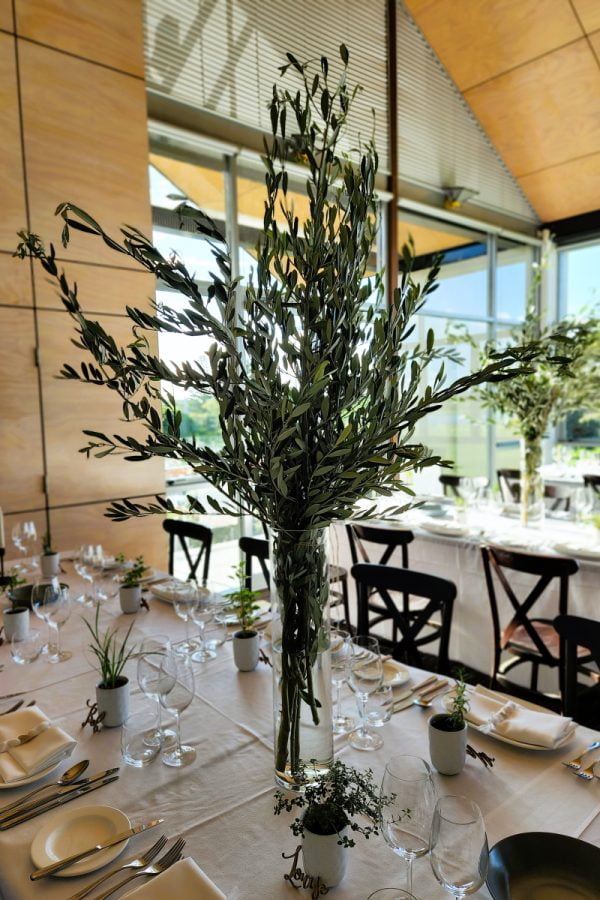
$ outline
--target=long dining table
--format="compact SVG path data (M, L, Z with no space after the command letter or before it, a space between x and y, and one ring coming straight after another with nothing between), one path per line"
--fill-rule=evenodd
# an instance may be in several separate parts
M62 630L62 645L73 654L66 662L50 664L41 657L32 665L15 665L6 644L0 648L0 713L18 697L36 701L41 709L79 742L74 754L43 782L51 783L73 760L90 759L89 773L120 765L119 780L64 806L63 810L96 803L119 807L134 823L161 816L165 821L160 828L169 836L183 835L186 851L231 900L309 896L309 892L297 891L282 877L291 867L291 855L299 842L287 827L293 816L273 816L272 668L262 661L253 672L239 673L233 663L231 641L223 644L216 659L195 665L195 697L181 718L183 740L197 749L196 762L182 770L166 767L158 758L141 770L122 764L119 728L102 728L96 733L83 724L97 678L85 649L87 638L82 618L94 613L74 601L72 615ZM463 772L455 777L434 776L439 794L466 794L478 803L484 814L490 846L505 836L522 831L549 831L578 837L600 846L600 778L587 783L561 764L600 735L579 726L572 741L558 750L533 752L512 746L470 729L469 742L496 759L492 769L469 757ZM43 898L64 900L97 877L98 873L72 878L54 877L31 883L30 845L39 828L56 814L49 812L0 834L0 894L6 900ZM336 751L342 760L362 768L370 767L380 782L388 757L402 752L428 758L427 721L432 711L413 706L395 714L381 732L385 744L378 752L366 753L351 749L345 736L336 739ZM351 851L347 877L331 894L341 899L365 900L376 888L404 885L404 864L379 836L366 841L359 837ZM116 597L102 602L101 624L127 627L133 619L133 639L165 632L175 642L184 639L185 627L170 605L147 594L149 608L130 616L121 615ZM419 900L434 900L448 896L434 879L427 856L415 861L413 888ZM159 834L158 830L132 839L115 864L149 847ZM133 710L141 693L136 682L135 659L127 664ZM63 577L75 598L83 587L67 561ZM26 792L29 788L0 789L0 806ZM357 713L350 691L344 694L344 707ZM409 669L414 684L425 676L421 670ZM474 896L490 898L485 886ZM433 712L441 709L441 701L435 701ZM32 617L31 625L46 627Z

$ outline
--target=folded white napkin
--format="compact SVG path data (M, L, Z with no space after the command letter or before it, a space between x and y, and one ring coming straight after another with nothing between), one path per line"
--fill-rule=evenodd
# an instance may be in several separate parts
M463 536L468 534L468 528L465 526L455 522L445 522L437 520L423 520L420 524L421 528L432 533L436 534L452 536Z
M71 755L78 742L60 728L51 725L48 717L36 706L3 716L0 721L0 740L5 748L0 754L0 779L5 783L16 782L52 766Z
M152 584L150 587L151 593L160 599L172 603L180 597L190 589L190 584L176 581L166 581Z
M174 897L178 897L182 900L189 898L195 900L226 900L226 895L217 887L191 858L187 858L174 864L164 872L124 895L124 898L139 898L145 900L170 900Z
M469 695L470 708L467 714L467 721L479 726L480 730L491 735L497 734L508 739L550 749L560 744L575 731L576 725L572 719L548 713L528 709L511 700L506 700L478 685Z

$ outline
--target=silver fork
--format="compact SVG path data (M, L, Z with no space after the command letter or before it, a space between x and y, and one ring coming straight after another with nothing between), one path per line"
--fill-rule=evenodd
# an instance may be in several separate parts
M595 765L600 762L600 757L592 762L589 766L576 772L577 776L586 780L591 780L595 777L594 770Z
M109 897L116 891L134 879L142 875L157 875L164 871L181 858L181 852L185 844L185 839L179 838L175 842L171 848L157 862L147 866L139 871L128 876L110 889L105 893L99 895L93 900L105 900Z
M144 854L135 858L111 871L106 873L82 890L68 898L68 900L78 900L85 897L103 882L125 869L132 869L143 868L150 864L167 843L167 837L163 834L150 849Z
M591 745L584 750L580 755L569 761L563 763L563 765L569 768L576 770L580 769L584 758L588 753L596 749L600 748L600 741L594 741Z

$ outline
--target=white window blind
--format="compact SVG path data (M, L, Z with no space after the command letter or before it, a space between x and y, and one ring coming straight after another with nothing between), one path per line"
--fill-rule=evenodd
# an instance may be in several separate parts
M145 49L147 86L160 94L252 127L271 132L268 108L273 83L279 79L278 67L286 63L285 52L290 51L301 61L328 56L332 74L340 72L339 45L344 42L350 51L350 80L363 86L352 112L344 150L355 148L359 139L366 140L374 133L382 172L388 172L388 144L385 0L328 0L177 0L145 0ZM294 89L296 74L291 72L285 78L285 86Z
M528 223L538 223L538 218L519 186L493 147L463 98L407 11L399 3L397 20L398 66L399 176L410 183L430 188L462 186L478 191L478 196L469 202L469 213L476 216L476 206L510 213Z

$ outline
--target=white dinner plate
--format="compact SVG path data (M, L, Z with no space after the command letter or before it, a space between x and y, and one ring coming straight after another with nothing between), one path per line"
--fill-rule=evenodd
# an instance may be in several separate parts
M465 526L454 523L446 523L439 521L434 521L430 522L425 520L420 523L421 528L431 533L443 536L456 537L461 537L469 535L469 529Z
M130 828L130 821L124 813L114 807L90 805L73 809L64 809L45 824L37 833L30 847L31 858L36 868L42 868L105 841ZM96 853L60 871L57 875L61 877L73 877L91 872L111 862L124 850L128 843L128 839L117 845Z
M574 542L568 542L566 543L558 543L554 544L554 549L558 552L565 555L580 558L594 560L600 560L600 548L596 548L581 546Z
M407 668L400 663L392 659L384 661L383 666L383 684L386 686L398 686L406 683L410 679L410 674Z
M34 783L42 779L60 766L65 761L64 759L60 759L52 765L43 770L19 780L8 783L0 780L0 790L16 788Z

